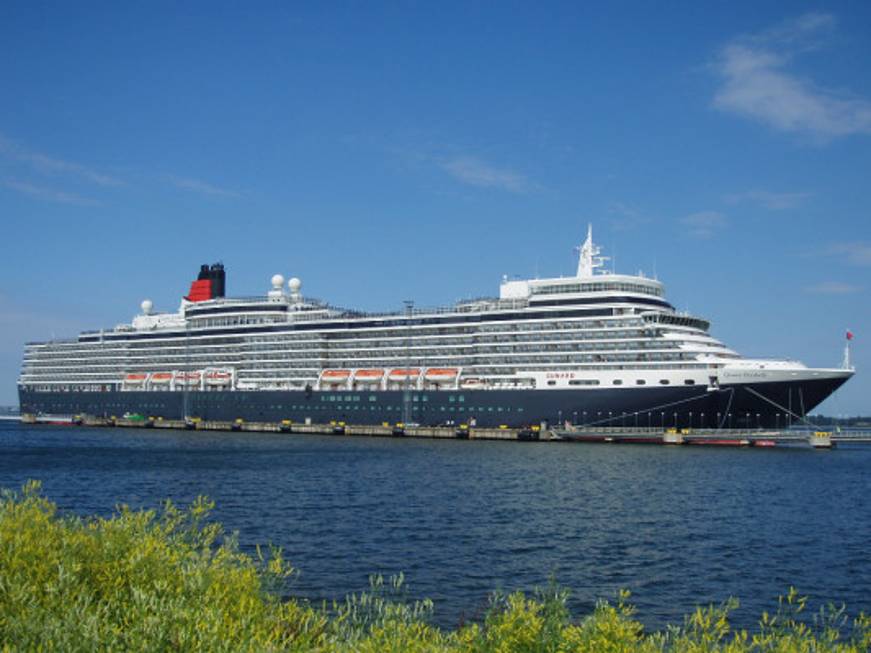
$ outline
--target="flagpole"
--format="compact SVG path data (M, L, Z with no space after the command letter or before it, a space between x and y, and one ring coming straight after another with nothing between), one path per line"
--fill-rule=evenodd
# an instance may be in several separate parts
M842 362L842 368L846 370L852 370L853 368L851 364L850 349L850 344L854 336L851 330L847 330L846 335L843 364Z

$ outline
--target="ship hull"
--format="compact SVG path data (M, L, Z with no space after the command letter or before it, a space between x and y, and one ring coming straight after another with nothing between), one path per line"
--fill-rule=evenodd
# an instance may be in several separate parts
M726 385L716 388L693 387L562 390L468 390L410 391L408 421L427 425L452 424L520 427L545 423L554 425L566 422L587 426L685 428L785 428L801 421L799 417L807 414L845 382L848 376L807 380ZM205 420L269 422L283 421L322 423L340 420L353 425L404 422L404 391L191 391L41 392L19 388L21 414L82 415L105 417L134 413L167 419L198 418Z

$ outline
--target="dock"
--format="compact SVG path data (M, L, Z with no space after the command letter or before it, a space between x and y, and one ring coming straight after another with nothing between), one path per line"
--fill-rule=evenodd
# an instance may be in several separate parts
M426 426L383 423L379 425L353 425L342 422L318 423L298 423L287 420L280 422L254 422L242 420L228 421L203 420L194 418L189 420L165 419L161 417L131 418L80 416L73 420L72 426L169 429L207 431L266 432L279 433L381 437L408 437L438 439L473 439L526 441L551 439L551 432L537 426L521 429L504 426L493 428L476 427L463 424L455 426ZM41 421L35 415L22 415L20 421L25 424L37 424Z
M820 449L830 448L839 443L871 443L871 430L823 430L818 427L810 427L803 429L770 430L766 429L671 429L664 430L651 428L598 428L571 427L551 430L552 437L561 441L650 444L701 446L751 447L794 446L805 445Z
M426 426L407 424L356 425L333 421L328 423L297 423L286 420L280 422L218 421L193 418L185 420L156 417L136 417L132 418L77 416L72 422L73 426L171 429L182 430L251 432L379 437L557 442L562 443L653 444L676 446L750 447L763 448L779 446L807 446L818 449L828 449L840 443L871 443L871 430L822 430L817 428L780 430L750 429L675 429L567 426L563 428L550 428L545 424L522 428L504 426L486 427L464 424L453 426ZM22 414L19 421L24 424L36 424L41 422L36 415Z

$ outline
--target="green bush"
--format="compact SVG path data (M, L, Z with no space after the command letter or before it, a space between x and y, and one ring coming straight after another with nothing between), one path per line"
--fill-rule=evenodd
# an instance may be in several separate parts
M732 630L728 615L737 604L733 599L720 606L696 609L681 625L647 634L628 602L628 594L621 594L613 604L602 600L590 615L574 620L566 607L568 593L552 584L529 598L521 593L495 595L483 621L448 631L431 626L432 602L408 602L401 576L388 582L373 577L369 591L330 605L313 606L296 599L282 601L277 594L292 571L277 549L251 556L240 553L235 540L207 518L213 504L200 498L184 511L167 502L160 510L133 511L123 506L109 519L60 516L55 505L39 494L39 483L31 482L19 493L3 490L0 496L0 643L4 651L143 651L166 650L201 651L354 651L380 653L389 651L524 652L746 652L829 651L865 653L871 649L871 620L863 614L850 621L842 608L829 607L812 619L803 619L806 600L791 589L772 616L764 613L755 632Z

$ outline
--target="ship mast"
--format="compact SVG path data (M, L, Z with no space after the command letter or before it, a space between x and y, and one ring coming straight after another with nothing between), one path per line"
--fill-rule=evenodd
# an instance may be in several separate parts
M601 249L592 242L592 224L588 224L588 229L586 239L579 249L579 259L577 273L577 277L582 278L594 277L595 269L602 267L608 257L600 256Z

